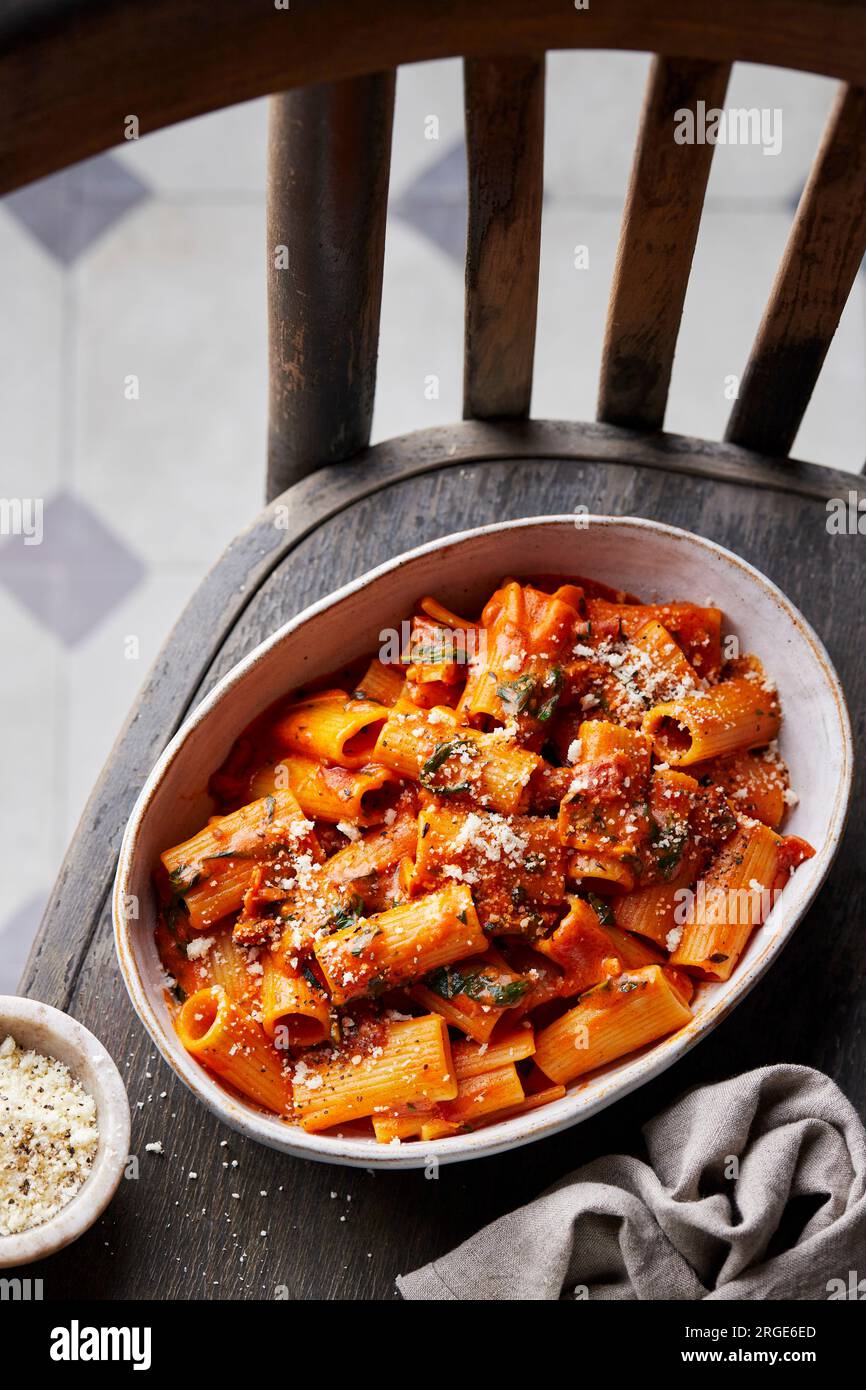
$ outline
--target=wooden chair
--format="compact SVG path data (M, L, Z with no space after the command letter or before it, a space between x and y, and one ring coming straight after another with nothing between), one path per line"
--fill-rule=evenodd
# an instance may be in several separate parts
M395 1274L436 1255L594 1153L635 1141L636 1125L685 1085L784 1058L827 1069L855 1100L863 1100L864 824L859 812L822 897L769 978L698 1051L626 1104L543 1144L424 1179L420 1172L379 1176L291 1161L224 1133L156 1059L127 1003L113 960L109 898L117 847L135 795L164 744L214 681L266 634L306 604L381 560L420 541L493 519L574 510L645 514L703 532L753 561L788 592L826 639L861 725L866 664L857 633L863 538L827 531L826 500L865 496L857 477L786 458L866 247L866 5L833 0L593 2L585 12L558 1L292 0L290 10L238 0L150 0L146 11L121 0L14 5L0 24L0 192L120 142L126 115L137 113L142 132L275 90L271 106L268 245L290 247L289 269L270 268L270 503L226 551L173 630L90 800L54 891L21 989L75 1013L107 1042L128 1077L141 1181L124 1183L105 1223L50 1264L51 1296L79 1293L82 1260L92 1296L271 1297L281 1285L294 1297L388 1297ZM813 70L840 80L838 98L801 202L722 444L662 432L673 355L712 155L712 146L672 143L673 111L697 102L722 105L735 59ZM628 48L654 53L612 288L595 423L530 421L542 185L545 50L565 47ZM401 62L464 55L469 185L464 421L368 447L375 381L395 69ZM145 1156L148 1139L161 1139L170 1158Z

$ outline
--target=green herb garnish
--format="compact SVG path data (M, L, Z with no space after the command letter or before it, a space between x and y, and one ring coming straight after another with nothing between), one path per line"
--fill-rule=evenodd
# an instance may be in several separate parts
M478 970L463 970L456 966L444 966L426 975L425 982L430 989L444 999L449 1000L462 994L473 1000L491 1004L498 1007L508 1007L518 1003L529 987L529 981L521 979L512 980L502 983Z
M336 930L342 930L357 924L358 920L364 916L366 911L365 903L360 896L353 894L345 905L334 912L328 920L327 925Z
M595 912L601 924L607 926L615 926L615 916L613 911L609 902L597 895L591 892L586 892L585 899Z
M419 775L419 782L428 790L434 791L441 795L453 795L471 790L470 782L465 781L450 785L438 785L433 779L451 757L463 751L468 752L473 758L477 753L477 746L471 741L463 736L436 744L433 752L422 765Z
M528 710L536 695L537 685L535 678L528 673L511 681L507 681L497 686L497 694L502 702L511 713L516 715L521 714Z

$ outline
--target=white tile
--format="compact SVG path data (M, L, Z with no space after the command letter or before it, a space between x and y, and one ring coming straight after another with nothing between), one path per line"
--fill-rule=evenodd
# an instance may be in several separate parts
M2 733L2 758L0 762L0 925L30 897L45 890L53 882L65 841L57 810L62 794L62 753L64 734L63 653L53 637L36 625L27 613L8 595L0 591L0 628L3 634L2 678L0 682L0 729Z
M837 86L831 79L783 69L743 63L735 65L723 108L767 111L766 121L775 121L775 128L780 135L780 149L777 155L765 154L761 144L716 145L707 192L708 200L745 198L767 201L789 202L799 196L811 165ZM771 136L774 126L769 124L766 132Z
M463 77L461 59L448 60L407 65L399 69L397 80L390 187L392 197L398 197L424 170L437 163L464 134Z
M650 62L649 54L579 50L548 53L546 87L545 188L549 195L611 200L619 207L624 200Z
M155 191L165 197L186 200L217 195L264 196L266 185L266 148L267 100L263 98L227 108L150 133L146 130L146 118L141 119L141 138L136 141L122 141L113 152Z
M596 209L576 200L560 200L547 209L542 229L538 322L532 412L538 418L590 420L595 418L600 357L619 223L617 212ZM579 246L588 248L588 268L575 268L575 250Z
M575 50L548 54L545 159L545 184L550 194L622 200L632 162L650 63L649 54ZM829 78L740 62L734 66L724 105L729 108L780 110L781 149L777 155L764 155L761 145L718 145L715 150L707 197L711 201L743 198L783 202L798 196L810 167L837 85Z
M133 596L86 641L68 655L65 680L65 704L64 795L61 810L64 841L70 841L86 802L132 706L164 642L202 576L192 568L160 569L151 574Z
M156 201L133 213L81 262L77 272L80 326L77 347L79 368L74 477L76 487L141 556L160 565L209 565L262 506L265 479L267 372L264 233L263 208L231 205L218 209ZM138 376L140 399L125 398L125 380Z
M22 898L15 905L10 915L0 920L0 994L14 994L18 992L19 982L28 958L47 900L47 886L45 891Z
M61 413L65 384L62 363L64 339L64 272L51 255L5 210L0 209L0 263L3 267L3 312L0 316L0 495L11 497L47 497L59 487L62 460Z
M866 287L862 274L858 276L791 452L793 456L823 465L860 473L866 458L866 305Z
M694 258L675 358L665 428L671 431L717 439L722 436L732 404L725 391L736 389L727 379L742 376L790 225L790 214L745 208L738 211L707 211L703 219Z
M722 437L732 403L725 395L727 377L742 376L790 226L790 215L753 208L734 212L711 210L704 217L695 257L673 371L671 391L665 425L668 430L717 439ZM860 468L866 440L866 396L861 388L866 367L863 316L863 292L859 281L832 346L819 386L793 454L833 467Z
M218 111L144 136L138 141L122 142L113 153L160 195L170 199L190 200L225 195L264 197L266 188L267 146L267 98ZM406 65L398 72L391 164L391 192L394 197L462 137L464 128L462 60L453 59Z
M395 218L388 224L377 393L372 439L382 439L416 429L462 418L462 367L463 289L462 273L450 258L415 231ZM428 398L429 377L438 377L438 398Z

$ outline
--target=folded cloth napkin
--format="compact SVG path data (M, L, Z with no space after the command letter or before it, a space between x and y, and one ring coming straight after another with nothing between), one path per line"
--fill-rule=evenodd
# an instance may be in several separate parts
M649 1163L621 1154L598 1159L577 1170L531 1203L498 1219L445 1257L396 1281L404 1298L450 1300L534 1300L572 1298L652 1300L820 1299L853 1297L866 1294L866 1133L853 1107L828 1077L806 1067L778 1064L688 1092L642 1128Z

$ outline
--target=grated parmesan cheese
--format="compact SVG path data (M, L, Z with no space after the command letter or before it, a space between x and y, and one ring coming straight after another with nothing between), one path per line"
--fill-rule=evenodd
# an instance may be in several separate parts
M211 936L199 936L187 944L186 951L187 959L192 960L198 959L205 955L215 945L215 937Z
M13 1234L45 1223L68 1203L85 1182L96 1153L98 1141L96 1103L63 1063L39 1053L21 1049L10 1035L0 1045L0 1235Z

